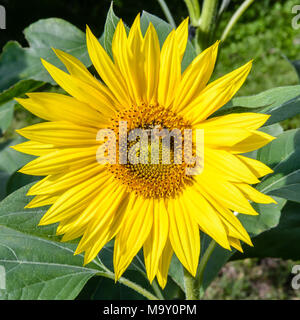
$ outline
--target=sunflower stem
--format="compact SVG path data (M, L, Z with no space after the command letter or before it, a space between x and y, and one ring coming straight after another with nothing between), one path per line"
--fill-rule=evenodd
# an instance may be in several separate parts
M159 298L143 288L139 285L125 278L121 277L118 281L122 284L134 290L139 293L145 297L149 300L159 300ZM115 276L114 273L108 272L98 272L96 275L108 278L114 280L115 280Z
M209 245L200 261L195 279L194 284L194 290L197 294L198 299L200 299L200 295L201 287L203 282L204 272L209 259L211 255L216 247L217 243L212 239Z
M210 45L211 37L210 37L212 33L214 25L214 22L217 14L218 0L204 0L201 17L200 18L199 25L197 26L195 38L195 45L197 53L199 53L205 49Z
M157 297L161 300L165 300L165 299L156 280L155 278L152 283L152 287Z
M200 10L199 1L197 0L184 0L185 3L188 10L189 15L191 24L193 27L197 27L199 25L200 19Z
M163 0L157 0L160 5L162 10L164 13L166 17L166 18L170 24L171 24L173 28L176 28L176 24L170 11L165 1Z
M223 32L220 40L224 42L232 28L247 9L254 1L255 0L245 0L236 11L232 16L230 20L226 26Z
M184 282L185 290L186 300L198 300L198 297L196 291L194 290L194 286L195 278L184 268L183 267L184 271Z

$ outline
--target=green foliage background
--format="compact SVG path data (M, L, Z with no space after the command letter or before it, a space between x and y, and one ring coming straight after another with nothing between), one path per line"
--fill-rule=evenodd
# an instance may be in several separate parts
M224 74L241 65L246 61L254 58L254 65L246 83L237 94L239 95L251 95L273 87L297 84L298 80L297 75L286 58L293 60L300 59L300 32L291 28L291 20L293 16L290 9L298 2L295 0L259 0L249 7L232 30L223 46L219 59L220 61L214 74L214 78ZM58 17L70 22L84 31L87 23L98 36L102 34L107 13L111 0L98 1L92 0L81 1L76 0L65 2L54 0L44 0L40 1L30 0L25 1L13 0L2 0L1 4L5 6L7 13L7 30L0 30L0 49L8 40L16 40L23 46L27 46L23 31L30 24L40 19L52 17ZM147 11L166 19L157 1L116 0L114 10L118 16L126 17L126 22L130 25L138 12ZM177 24L188 15L184 2L180 0L167 1L167 2ZM237 9L241 1L233 0L223 15L220 24L219 33L215 34L217 38L221 36L220 31L224 29L233 12ZM300 116L283 122L284 129L298 128L300 124ZM22 126L24 121L34 121L31 115L23 111L17 111L16 122L20 121ZM10 129L9 134L13 134Z
M228 72L233 65L237 67L242 64L244 60L254 59L254 66L248 79L246 85L241 88L238 95L245 95L257 93L270 88L279 86L296 84L298 81L296 74L284 56L292 60L300 59L300 34L299 30L294 30L291 26L291 20L293 16L290 9L298 2L294 0L282 1L259 0L253 3L243 15L229 35L219 58L221 62L218 66L218 72L223 73ZM230 15L230 12L225 12L221 22L221 26L226 24ZM237 7L239 1L234 1Z
M226 73L254 58L254 65L246 83L239 92L239 96L256 94L272 88L299 84L299 80L295 71L287 59L294 60L300 59L300 32L291 28L291 8L297 1L258 0L250 7L235 26L223 45L214 78ZM65 2L54 0L35 1L31 0L24 2L13 0L1 1L7 11L7 30L1 30L0 48L9 40L17 40L26 48L27 44L22 31L32 23L43 18L56 17L63 18L84 31L86 22L100 38L111 1L73 1ZM248 270L257 268L269 272L267 268L263 269L265 256L272 256L272 252L261 252L261 256L255 260L235 261L226 265L217 280L218 286L213 284L206 294L207 298L261 298L260 291L253 295L253 274ZM13 172L30 159L25 156L21 157L16 164L10 152L8 139L16 136L13 130L40 121L17 105L14 112L13 123L0 140L1 146L0 168L1 182L8 185L9 193L32 181L30 177L25 177ZM300 237L294 221L298 223L299 203L286 208L280 218L282 230L274 229L259 235L253 240L258 251L265 248L261 244L268 240L271 246L276 237L284 232L291 236L289 240L292 248L295 234L298 241ZM124 0L115 2L114 10L118 17L122 17L130 25L137 13L145 10L165 19L157 1L143 1ZM96 281L93 277L77 298L136 298L140 296L118 284L118 289L104 295L98 287L105 286L109 288L111 280L103 279ZM262 298L296 298L300 295L290 290L289 279L291 261L287 262L276 260L279 267L271 269L270 278L285 277L285 281L273 282L278 286L276 294L270 293ZM20 226L25 220L29 235L43 236L34 233L38 218L35 211L30 221L28 213L21 212L24 205L25 195L24 191L11 196L16 207L9 205L9 198L3 203L0 212L0 218L10 212L20 212ZM263 216L267 221L246 221L255 235L263 231L256 228L256 222L260 226L275 226L278 222L280 213L272 212L272 218L266 211ZM183 1L166 1L178 25L188 14ZM265 102L270 97L276 97L271 106L261 112L274 111L281 104L280 99L289 95L291 90L300 90L297 86L278 93L278 100L275 91L262 97L261 101ZM264 106L268 103L261 103L258 98L248 100L244 98L235 98L226 108L242 107L246 109L255 106ZM182 288L181 275L173 268L167 290L173 293L173 297L182 298L182 289L174 293L175 283ZM242 2L237 0L231 2L220 23L219 33L223 29L233 13ZM6 241L6 228L14 228L15 237L19 236L17 225L15 220L9 221L5 217L2 224L2 239ZM103 270L100 262L83 271L82 282ZM300 128L300 116L281 121L284 129ZM73 261L70 255L70 265L64 271L63 277L68 276L72 279L75 272L73 266L82 264L79 260ZM50 279L48 284L53 297L57 298L55 288L57 278ZM72 247L72 243L58 247L58 264L62 253ZM269 133L276 135L281 133L282 129L276 124ZM22 254L22 242L14 242L16 252ZM12 108L8 105L4 110L7 118L11 117ZM65 294L64 298L74 298L79 293L79 289L72 295ZM247 250L246 256L257 257L257 253ZM298 260L299 252L293 250L293 259ZM125 275L129 278L135 278L136 274L130 275L131 270ZM289 118L279 112L279 120ZM279 193L285 191L286 183L283 187L279 185ZM299 103L299 97L292 106L295 110ZM37 252L38 260L43 261L42 253ZM299 175L297 166L291 174ZM292 213L288 216L291 220L285 218L289 209ZM287 102L284 112L292 105ZM279 150L287 143L284 139ZM258 154L258 158L264 156L263 151ZM5 121L0 125L6 130ZM290 233L291 227L295 227L294 233ZM297 96L293 91L291 98ZM291 152L298 151L295 146ZM232 259L239 259L236 254ZM106 256L99 258L109 260ZM230 273L231 267L236 271ZM217 33L216 39L222 35ZM54 245L49 242L44 245ZM269 216L273 221L267 220ZM145 287L150 286L144 282ZM37 86L43 85L37 82ZM37 271L43 273L42 269ZM263 276L268 279L268 275ZM74 277L74 287L76 282Z
M235 26L227 39L220 57L221 62L215 75L223 74L242 64L247 60L255 59L254 66L247 83L240 91L239 95L247 95L260 92L272 87L297 83L297 77L293 70L283 56L285 55L292 60L300 59L300 32L291 28L291 20L293 16L290 9L298 2L294 0L259 0L250 6ZM105 18L110 5L110 0L94 1L96 0L74 1L44 0L40 1L32 0L23 1L15 0L2 0L1 3L6 7L7 15L7 29L0 32L0 48L9 40L16 40L25 46L26 42L22 32L30 24L40 19L52 17L63 18L83 30L87 22L99 37L103 31ZM147 11L160 17L165 18L157 1L116 0L114 10L117 16L125 17L128 24L132 22L138 12ZM184 2L180 0L166 1L177 24L188 15ZM232 0L220 23L220 31L224 28L230 17L240 4L240 0Z

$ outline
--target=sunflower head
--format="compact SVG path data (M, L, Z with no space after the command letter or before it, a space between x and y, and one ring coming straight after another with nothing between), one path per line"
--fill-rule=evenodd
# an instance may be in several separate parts
M183 265L192 275L196 273L200 251L200 232L204 232L229 251L233 247L242 251L240 240L252 246L251 239L234 213L257 215L249 202L270 203L275 201L249 185L259 183L259 178L273 171L259 161L246 157L241 154L260 148L274 138L258 130L268 119L268 115L252 113L231 114L212 118L213 113L229 101L243 84L251 68L251 61L228 74L208 84L215 65L219 41L200 53L182 73L181 64L188 40L188 19L184 20L177 29L170 32L161 48L155 27L150 23L144 35L141 31L139 14L127 34L123 21L117 24L112 43L112 59L87 27L87 48L91 60L100 78L94 77L78 59L60 50L54 51L67 68L67 73L43 60L43 64L58 85L62 87L68 95L53 93L30 93L26 99L16 99L27 109L46 121L17 131L29 140L13 148L38 157L19 170L25 174L46 176L30 188L28 195L36 196L26 207L51 206L40 222L40 226L58 222L57 234L63 235L62 240L80 239L75 255L85 251L84 264L88 263L95 258L106 243L114 239L114 268L117 280L122 275L138 252L143 249L146 271L151 282L156 276L161 287L165 287L171 258L174 252ZM193 145L194 137L187 132L203 131L203 167L199 174L188 174L188 170L196 166L187 160L185 145L192 145L191 157L196 151ZM100 130L109 130L115 137L111 146L115 146L115 163L99 163L96 156L107 141L97 139ZM159 136L156 150L148 137L156 132ZM142 132L144 136L130 137L131 132ZM170 140L163 140L163 134L172 132ZM152 162L154 153L158 155L156 161ZM130 153L135 160L130 162ZM169 162L164 162L165 157L169 157Z
M128 190L146 198L160 198L175 197L184 188L185 184L192 181L191 176L185 174L187 165L182 158L183 151L182 149L184 130L190 128L188 122L184 120L182 116L178 116L168 108L155 104L145 105L144 103L136 107L131 107L119 113L113 121L113 128L119 148L116 149L116 159L115 163L108 166L108 170L110 170L118 180L128 187ZM138 133L143 132L145 140L141 141L143 137L138 136L133 140L128 141L128 134L136 131ZM134 161L131 150L137 151L138 157L137 161ZM155 134L157 137L157 151L154 147L154 142ZM121 126L126 133L124 138L120 135L122 134ZM125 161L120 160L124 154ZM153 156L157 154L157 159ZM132 148L135 146L139 148Z

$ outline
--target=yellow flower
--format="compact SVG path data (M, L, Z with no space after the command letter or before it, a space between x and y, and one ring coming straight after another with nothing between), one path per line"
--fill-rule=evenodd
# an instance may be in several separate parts
M43 60L43 64L53 78L70 96L54 93L29 93L27 99L16 99L24 107L39 117L49 121L21 129L17 132L30 140L15 147L19 151L38 156L19 171L29 175L47 176L30 188L28 195L36 195L27 208L52 205L41 220L40 226L60 222L56 233L63 235L62 242L81 237L75 254L85 252L84 264L92 261L107 242L114 239L114 268L117 281L142 247L148 279L152 282L156 276L161 287L165 287L171 258L174 252L183 265L192 275L196 274L200 251L200 231L205 232L223 247L229 250L233 247L242 251L240 240L252 246L250 238L234 213L257 215L248 200L260 203L272 203L273 199L259 192L248 184L257 184L259 178L273 171L259 161L239 155L262 147L274 138L257 130L268 119L268 115L252 113L231 114L212 118L207 118L230 100L244 82L251 68L251 62L207 85L216 61L218 42L199 54L185 71L181 73L181 63L188 39L188 20L183 21L181 25L169 34L161 49L156 31L151 23L143 37L140 27L140 18L138 14L128 35L121 20L117 26L112 43L113 61L108 55L88 27L87 30L87 46L90 58L102 81L96 80L79 60L60 50L54 51L65 65L69 74ZM109 128L117 133L120 120L127 121L128 130L158 127L171 130L204 129L204 169L200 175L186 175L187 163L153 164L99 164L95 156L99 147L103 142L96 139L99 129Z

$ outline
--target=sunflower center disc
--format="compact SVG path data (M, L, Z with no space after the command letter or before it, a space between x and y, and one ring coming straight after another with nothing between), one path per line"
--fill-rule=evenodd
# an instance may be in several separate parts
M181 153L181 164L176 160L178 153L175 151L183 146L183 130L191 127L182 117L179 117L171 111L159 105L147 105L143 104L136 107L132 107L121 112L112 121L112 129L115 131L117 139L117 146L121 145L121 151L123 146L120 141L119 130L120 123L126 123L128 136L133 129L142 129L147 133L149 138L142 154L141 148L136 150L136 154L139 158L139 163L132 163L130 156L130 150L142 139L138 137L133 141L128 139L125 147L127 156L127 163L120 164L120 157L119 150L117 150L117 163L108 165L109 169L120 182L128 186L130 190L147 198L173 197L183 189L186 184L192 183L192 177L187 175L185 170L187 166ZM171 136L168 144L164 144L163 135L158 138L157 161L153 162L153 152L151 148L151 135L155 131L150 131L155 128L161 133L164 128L166 133L176 129L177 134L182 136L181 146L175 144L174 136ZM169 159L167 165L164 159Z

